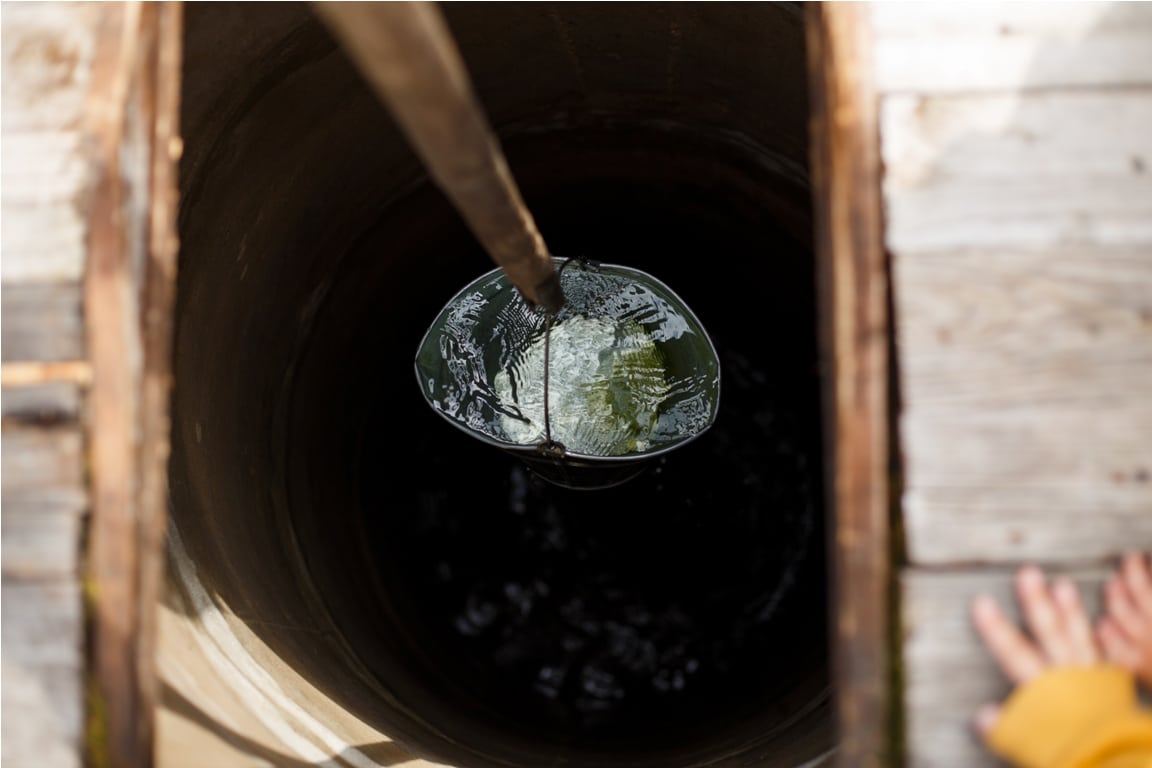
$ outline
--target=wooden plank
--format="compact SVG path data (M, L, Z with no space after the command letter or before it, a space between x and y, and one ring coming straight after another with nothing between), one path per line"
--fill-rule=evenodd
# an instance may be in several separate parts
M3 751L0 760L7 768L81 768L82 715L79 710L82 699L81 680L82 671L79 667L54 665L28 666L10 660L5 656L2 663L3 688L0 694L0 742Z
M76 130L46 130L34 132L5 132L3 151L3 186L0 193L5 204L39 205L54 202L76 202L79 191L86 189L90 178L90 171L83 132Z
M89 223L85 291L87 351L94 370L89 400L92 468L90 487L91 506L86 575L95 597L91 605L89 664L95 705L87 710L91 724L107 736L98 746L98 761L113 768L151 765L151 711L142 707L136 655L136 638L139 625L138 576L137 443L141 354L138 326L139 310L133 269L142 235L132 228L140 219L141 196L148 192L128 183L127 178L138 178L141 158L149 149L125 141L128 106L139 107L138 90L125 91L121 84L137 81L140 51L151 43L141 25L143 9L140 4L107 5L97 39L88 127L97 146L98 176L87 213ZM121 167L124 156L131 162Z
M82 293L79 281L59 283L5 283L0 290L0 311L2 318L0 329L1 356L3 361L60 361L84 358L83 321L81 305Z
M907 768L976 768L999 765L977 740L971 728L971 719L981 705L1002 700L1010 688L971 626L967 607L975 595L988 592L1016 616L1011 584L1014 569L993 570L945 573L909 570L902 573L902 632L905 724ZM1052 570L1072 577L1079 586L1093 616L1098 609L1100 586L1107 573L1099 569Z
M1152 8L1145 3L1087 2L1041 3L883 3L874 4L876 43L876 77L879 90L886 93L901 92L935 93L992 90L1016 91L1041 88L1146 85L1152 83Z
M1111 407L982 409L918 412L911 406L902 423L902 441L907 464L903 501L908 557L917 564L1103 558L1133 546L1152 546L1152 420L1152 405L1131 395Z
M3 125L5 144L10 135L23 132L56 131L78 127L83 123L90 81L96 30L102 12L97 4L75 3L15 3L5 5L2 22L2 44L0 48L4 70L10 74L4 79L4 97L0 106L0 121Z
M83 276L85 224L74 203L70 201L55 201L36 205L4 203L3 210L5 225L0 233L0 248L5 256L0 263L0 278L7 284L17 282L76 282Z
M1051 407L1056 406L1109 408L1141 392L1152 392L1152 248L1142 247L1052 248L1044 251L1004 250L903 254L894 261L902 394L911 411L926 419L925 412L951 408Z
M80 766L79 749L83 727L82 704L82 611L78 585L72 582L56 581L18 582L6 577L0 587L0 633L4 650L2 699L3 761L5 766Z
M87 504L84 470L83 435L79 424L65 424L48 428L6 426L0 450L1 498L2 556L5 584L10 577L24 579L63 578L77 574L80 521ZM78 624L73 629L74 634L81 632Z
M1056 40L1081 40L1088 34L1141 34L1152 31L1152 11L1137 4L1121 2L1098 2L1081 0L1056 4L1002 2L998 0L974 0L963 4L931 3L882 2L872 3L872 28L878 44L900 38L994 36L1040 36Z
M1004 96L891 97L884 100L882 118L889 247L897 253L980 248L1048 247L1090 244L1152 244L1152 130L1152 88L1129 90L1066 91Z
M97 28L107 9L100 4L68 3L5 4L1 18L4 79L0 116L0 205L5 226L0 231L2 295L2 349L5 385L33 369L12 367L12 362L51 361L76 363L83 357L80 304L87 226L83 215L92 174L92 155L84 133ZM80 768L83 727L83 620L79 585L76 579L81 513L87 504L84 486L85 454L80 426L71 422L80 415L81 395L76 383L58 382L18 388L3 388L2 500L2 628L3 642L2 737L3 763L14 768Z
M82 515L86 507L86 498L79 494L69 498L28 499L5 497L1 503L5 512L0 518L0 543L3 577L26 581L52 579L63 581L75 578L79 571L79 553Z
M98 759L112 768L147 768L154 763L154 715L158 698L154 652L155 621L161 578L168 442L167 394L171 383L170 344L172 301L176 266L175 201L182 29L181 4L124 4L107 7L95 57L88 127L95 140L100 173L88 209L88 263L85 286L87 348L93 369L90 409L92 511L87 562L92 589L91 671L100 707L89 710L95 726L107 734Z
M183 143L180 137L184 25L184 5L176 3L160 6L153 19L144 21L154 26L154 48L141 76L145 104L151 101L151 109L142 109L143 129L150 135L147 211L148 249L141 276L141 323L143 366L140 395L139 510L139 619L136 646L137 675L144 726L139 731L151 749L150 759L155 760L155 717L161 698L158 664L158 611L164 598L169 500L168 469L170 450L173 345L179 244L177 215L179 195L178 172Z
M1152 140L1147 129L1152 113L1152 88L1124 90L1101 89L1023 94L943 96L938 97L892 96L883 100L882 123L887 191L897 193L935 181L964 180L970 178L1003 178L1021 175L1061 178L1078 175L1094 178L1111 176L1143 178L1152 174Z
M58 580L23 582L5 579L2 584L1 610L4 654L7 659L27 665L50 665L79 667L81 663L81 635L82 609L79 585Z
M0 486L4 495L36 493L59 490L68 491L84 487L84 454L83 435L78 425L64 425L47 429L21 427L4 429L0 451Z
M81 131L90 84L95 32L100 13L98 6L79 3L50 3L46 4L14 4L4 9L2 59L6 72L19 74L6 77L0 115L3 134L0 144L0 186L5 224L0 234L0 248L5 256L0 263L0 275L4 282L79 281L83 266L85 228L82 211L83 201L91 179L91 154Z
M4 419L12 421L29 421L35 423L58 423L80 418L82 403L82 395L80 385L62 380L33 386L4 387L0 396L0 411Z
M829 375L825 389L825 417L831 425L827 467L829 508L832 524L833 669L838 735L837 764L845 766L886 766L894 762L889 727L893 704L891 689L890 539L888 402L889 388L886 260L884 248L877 101L872 86L867 5L850 3L807 5L807 33L812 109L812 159L820 288L822 352Z

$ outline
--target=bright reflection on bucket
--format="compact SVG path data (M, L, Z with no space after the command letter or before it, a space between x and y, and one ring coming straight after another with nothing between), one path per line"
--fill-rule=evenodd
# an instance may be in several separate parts
M619 484L644 471L651 459L699 437L714 423L719 402L720 366L711 340L695 315L667 286L642 271L618 265L592 265L575 262L561 270L560 279L567 303L553 319L546 355L547 314L529 306L500 269L485 274L461 290L438 315L419 346L415 370L426 401L450 423L477 438L519 456L541 477L566 487L593 489ZM541 447L548 439L563 446L563 453ZM546 356L548 375L546 419L544 375Z

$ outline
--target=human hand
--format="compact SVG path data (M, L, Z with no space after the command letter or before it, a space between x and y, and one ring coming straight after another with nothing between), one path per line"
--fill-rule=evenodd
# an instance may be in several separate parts
M1033 565L1020 568L1015 580L1017 597L1030 637L1026 636L1003 612L994 599L984 594L974 599L971 608L972 617L978 633L1008 679L1016 685L1028 682L1049 668L1057 666L1090 666L1103 660L1076 586L1068 579L1057 579L1050 588L1042 571ZM1000 715L999 704L988 704L977 713L975 725L979 733L985 737L992 731Z
M1145 555L1133 553L1125 557L1121 567L1105 584L1104 593L1105 615L1097 625L1097 638L1107 660L1117 665L1131 670L1142 684L1152 690L1152 566Z

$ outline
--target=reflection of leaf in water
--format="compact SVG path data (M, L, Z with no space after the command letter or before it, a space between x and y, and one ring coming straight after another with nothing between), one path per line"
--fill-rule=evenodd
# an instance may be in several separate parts
M602 351L596 379L583 385L590 415L588 426L599 434L598 442L604 455L622 455L644 450L649 446L649 437L657 425L660 405L668 394L663 355L642 326L633 322L619 326L612 348Z
M638 323L576 317L557 324L552 330L552 351L550 393L553 437L572 451L593 455L623 455L647 449L658 423L659 407L671 391L666 379L665 358L647 330ZM524 353L513 371L500 371L493 382L501 401L516 403L525 419L504 417L502 426L509 439L525 445L543 438L543 402L544 342L542 337Z

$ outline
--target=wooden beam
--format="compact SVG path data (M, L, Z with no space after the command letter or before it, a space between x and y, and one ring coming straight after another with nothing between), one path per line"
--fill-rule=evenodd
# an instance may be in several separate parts
M147 768L152 765L155 709L158 696L154 654L155 619L161 574L161 546L166 517L166 465L168 450L168 391L171 385L170 354L176 251L175 208L179 113L181 4L135 2L107 5L97 43L87 127L96 143L98 175L90 198L88 254L85 287L87 346L92 369L89 422L92 512L87 562L87 591L90 625L89 762L112 768Z
M151 132L148 210L148 253L140 285L143 364L141 390L138 509L139 513L139 635L137 645L137 670L143 707L148 707L148 729L154 730L154 712L160 702L157 650L159 611L163 585L169 490L167 469L170 451L170 405L173 382L172 351L178 257L178 167L183 148L180 132L180 105L183 52L183 3L148 4L153 16L147 21L155 29L155 46L146 60L142 93L146 101L151 99L151 108L142 111L151 118L144 127Z
M138 309L132 275L130 190L126 186L119 155L124 141L129 89L134 73L141 7L138 3L108 5L97 39L89 116L91 133L98 142L99 169L90 204L85 296L87 345L93 369L90 403L91 518L87 559L87 590L91 645L87 746L91 764L116 768L151 765L150 745L151 721L141 701L135 658L139 624L138 575L136 428L139 415L139 362Z
M877 99L872 86L867 5L856 3L808 4L807 26L812 118L812 149L823 340L826 369L825 415L829 428L830 551L832 563L832 645L840 766L893 766L891 656L892 647L890 501L888 278L884 248Z

